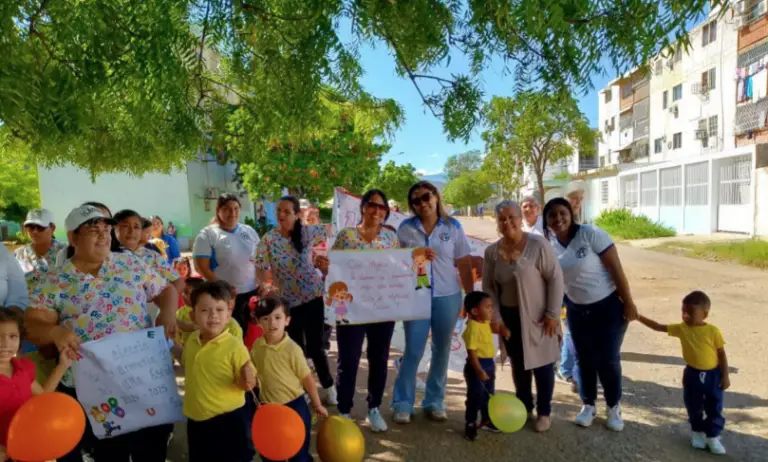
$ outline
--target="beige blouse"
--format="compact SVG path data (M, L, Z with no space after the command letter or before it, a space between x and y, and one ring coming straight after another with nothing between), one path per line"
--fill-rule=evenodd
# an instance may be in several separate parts
M545 316L559 321L563 299L564 289L562 272L551 245L544 237L527 233L528 239L526 245L514 266L502 261L498 254L498 241L485 250L483 274L489 276L483 277L483 290L492 297L496 313L495 318L500 321L500 305L507 305L501 300L502 289L497 280L497 267L514 273L520 310L522 332L511 335L522 335L525 369L529 370L553 363L559 358L562 334L558 325L557 335L551 337L546 335L543 326L543 320Z

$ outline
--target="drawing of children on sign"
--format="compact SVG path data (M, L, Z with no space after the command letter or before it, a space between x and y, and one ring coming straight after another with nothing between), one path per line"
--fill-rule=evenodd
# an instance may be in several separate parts
M337 323L349 323L347 316L348 312L347 303L353 301L353 296L348 291L348 286L343 281L338 281L330 284L328 291L328 299L325 305L329 305L334 311Z
M425 248L413 249L412 255L413 261L412 269L417 275L417 283L416 290L423 288L431 289L429 278L427 272L427 268L429 264Z

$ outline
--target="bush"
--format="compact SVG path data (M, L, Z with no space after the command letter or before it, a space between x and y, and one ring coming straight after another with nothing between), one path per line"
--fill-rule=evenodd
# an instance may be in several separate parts
M616 238L629 240L640 239L664 237L671 237L676 235L675 230L652 220L643 215L638 216L634 215L627 209L618 209L614 210L603 211L595 220L595 224Z
M24 245L29 244L32 242L30 237L22 230L17 233L15 237L15 243L19 245Z
M677 252L681 251L688 256L713 261L729 261L738 263L763 269L768 269L768 241L756 239L749 239L749 240L726 242L690 243L675 242L664 245L663 248Z

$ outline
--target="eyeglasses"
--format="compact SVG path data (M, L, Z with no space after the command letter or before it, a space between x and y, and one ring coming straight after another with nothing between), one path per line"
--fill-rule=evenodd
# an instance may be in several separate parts
M38 232L42 232L49 228L33 224L29 224L24 226L24 228L31 232L34 231Z
M412 197L411 200L411 204L416 207L420 206L423 202L429 202L432 196L432 192L427 192L422 195L417 197Z
M374 202L369 202L365 204L365 207L371 207L376 209L380 211L385 211L385 212L389 210L389 208L387 205Z

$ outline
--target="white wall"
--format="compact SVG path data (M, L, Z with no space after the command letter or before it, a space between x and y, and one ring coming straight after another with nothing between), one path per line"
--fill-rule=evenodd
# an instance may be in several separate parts
M755 227L755 234L761 236L768 236L768 167L764 167L756 170L755 174L756 186L755 190L756 194Z

